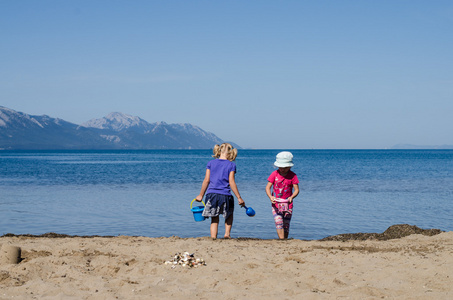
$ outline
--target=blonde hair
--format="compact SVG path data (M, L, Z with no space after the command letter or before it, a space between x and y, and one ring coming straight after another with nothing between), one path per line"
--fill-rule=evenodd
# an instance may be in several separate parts
M229 143L224 143L220 145L216 144L214 147L213 151L214 155L211 157L219 158L222 153L225 154L228 160L233 161L236 159L237 155L237 149L236 149Z

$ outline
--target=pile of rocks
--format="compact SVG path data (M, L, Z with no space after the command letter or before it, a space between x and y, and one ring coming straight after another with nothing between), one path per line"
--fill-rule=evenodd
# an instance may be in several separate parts
M175 254L173 260L165 261L166 266L167 265L172 265L172 269L179 265L183 267L187 267L191 268L193 267L197 267L201 265L206 265L205 261L201 258L195 258L194 253L193 254L189 254L189 252L184 252L184 254L178 253Z

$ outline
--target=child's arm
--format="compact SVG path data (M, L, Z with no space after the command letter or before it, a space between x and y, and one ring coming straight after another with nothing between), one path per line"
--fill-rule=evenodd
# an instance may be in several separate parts
M231 171L229 175L229 182L231 189L236 196L238 200L238 202L241 207L245 206L245 203L241 197L238 190L237 186L235 182L235 172L233 171Z
M288 198L289 203L290 203L294 200L292 199L295 198L299 193L299 188L298 184L294 184L293 186L294 190L292 195L289 197Z
M266 193L270 200L274 205L275 201L275 197L272 195L271 191L271 188L273 184L270 182L268 182L266 186Z
M195 201L201 202L208 187L210 182L210 169L206 169L206 174L202 184L201 190L199 195L195 198L197 200Z

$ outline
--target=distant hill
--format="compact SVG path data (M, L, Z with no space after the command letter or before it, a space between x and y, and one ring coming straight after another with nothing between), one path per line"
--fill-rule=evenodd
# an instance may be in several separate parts
M168 124L164 122L156 123L150 123L140 118L116 112L99 119L94 119L79 125L45 115L41 116L30 115L0 106L0 149L15 149L32 150L47 149L51 150L64 149L209 149L223 141L213 133L207 132L196 126L189 124Z
M403 144L399 144L394 146L390 149L415 149L434 149L432 150L441 149L453 149L453 145L421 145Z

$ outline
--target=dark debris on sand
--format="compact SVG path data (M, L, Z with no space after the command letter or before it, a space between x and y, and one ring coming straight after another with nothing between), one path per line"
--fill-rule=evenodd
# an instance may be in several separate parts
M322 241L339 241L362 240L386 240L402 238L414 234L420 234L428 236L436 235L445 232L439 229L422 229L414 225L402 224L390 226L384 233L352 233L329 236L319 240ZM41 235L23 234L18 235L10 233L5 234L1 237L17 237L40 238L74 238L78 237L83 238L93 238L95 237L110 238L115 236L103 236L95 235L87 236L69 235L50 232ZM259 238L253 238L241 237L234 240L242 241L257 240L263 240Z
M390 226L387 230L382 233L360 233L342 234L331 236L321 239L321 241L339 241L362 240L385 240L396 239L408 236L414 234L420 234L428 236L436 235L442 233L443 231L439 229L422 229L414 225L402 224Z
M76 238L78 237L85 238L104 237L108 238L114 236L98 236L100 235L85 236L71 235L54 233L52 232L48 232L50 233L45 233L40 235L24 234L20 234L18 235L10 233L5 234L0 237L23 237L42 238Z

